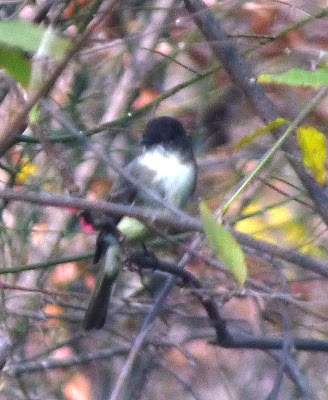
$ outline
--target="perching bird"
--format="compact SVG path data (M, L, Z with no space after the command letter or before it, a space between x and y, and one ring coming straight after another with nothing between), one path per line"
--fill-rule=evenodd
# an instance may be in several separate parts
M197 168L190 138L181 123L175 118L167 116L163 116L151 120L147 125L141 143L143 147L142 152L125 167L125 171L138 183L149 189L166 201L180 208L185 206L196 185L197 175ZM97 241L94 263L99 265L99 270L97 280L84 320L84 326L86 330L102 328L105 322L109 302L120 267L119 263L120 247L116 236L113 232L113 225L129 240L142 242L147 234L147 227L140 222L130 217L113 217L108 229L104 228L100 231ZM144 191L122 177L119 177L113 186L108 201L128 205L134 205L149 208L161 209L166 212L165 208L148 195Z

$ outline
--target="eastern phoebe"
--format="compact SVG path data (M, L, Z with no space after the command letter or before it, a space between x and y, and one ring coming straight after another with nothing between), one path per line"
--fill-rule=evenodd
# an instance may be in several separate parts
M185 206L196 185L197 175L197 168L190 138L182 125L177 119L167 116L152 119L147 125L141 142L143 149L140 155L135 158L125 167L125 171L138 183L150 189L164 200L180 208ZM130 217L113 217L107 228L103 228L100 232L97 240L94 263L99 265L99 270L96 285L86 312L83 325L86 330L102 328L105 323L108 305L115 281L120 269L119 261L120 247L117 237L113 232L113 225L117 228L127 240L143 242L147 233L147 227L140 222ZM148 208L162 208L164 212L168 212L165 208L148 196L139 188L120 176L113 186L108 200L116 203L136 205Z

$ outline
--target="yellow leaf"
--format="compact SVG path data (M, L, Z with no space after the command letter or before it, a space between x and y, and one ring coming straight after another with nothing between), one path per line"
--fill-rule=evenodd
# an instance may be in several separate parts
M298 144L302 152L302 157L304 165L311 170L315 178L318 183L324 185L326 182L326 170L325 166L326 158L326 140L325 135L312 126L304 126L297 129Z
M277 119L271 122L267 125L263 127L258 128L254 133L246 137L241 139L237 144L236 147L236 151L240 150L241 148L245 147L250 144L256 139L260 136L261 136L270 132L275 129L277 129L287 123L286 119L282 118L277 118Z
M267 221L270 227L278 227L287 223L292 220L293 216L291 212L287 207L281 207L283 206L279 207L275 207L271 209L267 210L266 214L267 216Z
M30 176L35 174L36 170L36 165L28 161L25 164L21 169L17 176L17 183L18 183L22 184L27 182L29 180Z
M255 217L246 218L241 220L237 222L235 227L238 231L243 233L252 235L263 231L268 227L266 223L264 222L260 216L253 216Z
M244 254L240 246L231 233L224 228L222 224L215 220L211 212L203 200L200 204L200 211L202 216L204 229L207 239L213 249L219 258L223 261L227 268L235 277L240 284L244 284L247 276L247 268Z

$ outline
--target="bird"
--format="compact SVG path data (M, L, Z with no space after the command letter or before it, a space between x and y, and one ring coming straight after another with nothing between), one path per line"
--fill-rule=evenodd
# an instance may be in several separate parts
M185 207L196 186L197 178L197 166L191 139L180 121L173 116L160 116L149 121L145 128L141 142L141 152L124 167L124 171L135 181L136 185L122 176L118 177L111 190L108 201L127 205L136 206L159 210L164 213L168 212L164 205L154 200L142 187L146 188L168 203L178 208ZM143 244L149 232L146 226L134 218L124 216L122 217L111 217L107 226L102 225L96 243L96 248L93 262L99 269L94 289L84 318L83 325L85 330L100 329L104 326L110 300L117 277L121 268L120 263L121 248L118 237L113 231L119 232L129 241Z

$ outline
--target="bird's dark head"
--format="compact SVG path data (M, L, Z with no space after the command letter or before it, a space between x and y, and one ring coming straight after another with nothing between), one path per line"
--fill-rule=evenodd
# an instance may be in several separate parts
M142 139L141 143L147 147L160 144L164 146L177 146L179 147L185 143L189 139L185 130L183 126L180 121L173 117L167 116L163 116L151 120L147 125Z

